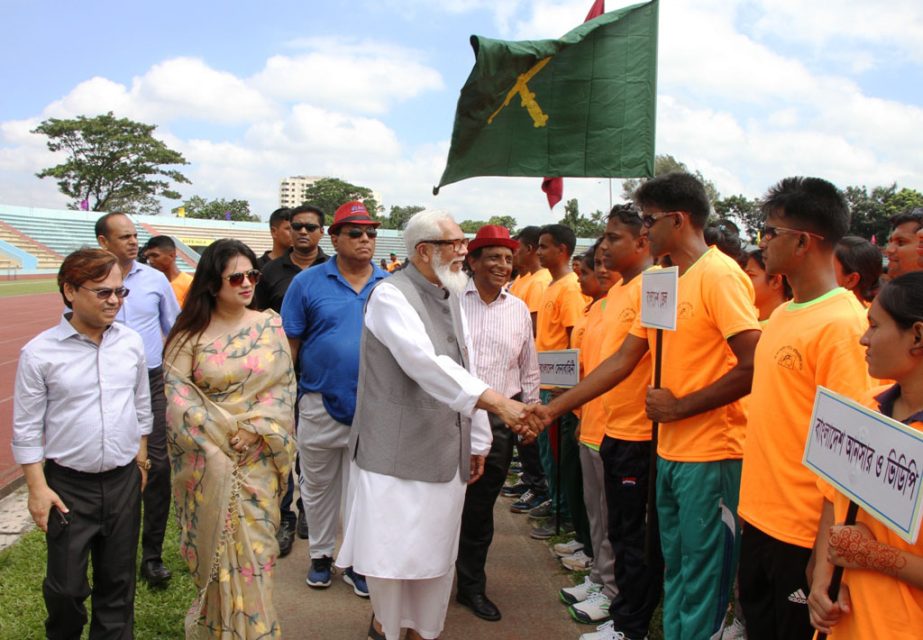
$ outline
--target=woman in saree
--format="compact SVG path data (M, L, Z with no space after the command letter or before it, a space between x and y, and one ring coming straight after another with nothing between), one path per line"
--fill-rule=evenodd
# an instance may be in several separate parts
M201 257L184 308L166 342L165 357L168 433L176 511L181 530L181 550L199 592L185 619L186 638L256 639L282 637L272 601L271 577L279 551L275 536L280 520L279 503L294 451L293 430L295 383L290 353L279 316L274 311L258 312L249 307L260 275L253 252L240 241L223 239L210 244Z

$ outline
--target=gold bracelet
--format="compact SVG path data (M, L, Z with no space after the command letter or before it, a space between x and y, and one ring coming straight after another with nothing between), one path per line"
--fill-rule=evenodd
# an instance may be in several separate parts
M152 465L150 458L143 460L136 460L138 467L143 470L150 470Z

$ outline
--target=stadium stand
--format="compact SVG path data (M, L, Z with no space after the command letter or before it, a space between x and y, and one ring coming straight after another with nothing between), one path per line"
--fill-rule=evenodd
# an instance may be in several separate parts
M15 269L23 275L56 273L64 256L83 246L96 246L95 223L101 213L80 211L0 205L0 274ZM208 220L132 214L131 218L135 222L141 246L153 235L169 235L176 241L178 250L178 265L181 270L194 271L200 252L213 241L220 238L234 238L247 243L258 256L272 246L267 223ZM375 264L393 252L403 259L406 255L401 231L380 229L374 258ZM333 249L329 239L325 234L320 242L325 253L332 254ZM577 252L584 251L594 241L587 239L578 239Z

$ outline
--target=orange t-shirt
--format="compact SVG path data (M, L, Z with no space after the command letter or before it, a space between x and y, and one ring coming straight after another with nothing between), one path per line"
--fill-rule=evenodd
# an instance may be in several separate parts
M584 314L584 310L591 300L582 295L577 275L572 272L558 280L549 284L542 297L537 319L537 327L536 348L538 352L566 349L570 345L566 328L573 328Z
M852 293L842 288L837 288L810 302L782 304L772 313L758 344L754 359L754 377L749 403L749 417L740 492L739 513L741 517L767 534L781 541L806 548L813 547L823 499L816 488L816 477L802 462L817 386L821 385L849 397L862 397L871 384L859 339L868 327L864 309Z
M647 389L652 380L651 350L648 350L634 369L622 382L598 398L605 408L605 435L617 439L631 441L651 441L651 420L646 416L645 401ZM620 348L640 311L642 277L638 275L628 283L617 282L609 291L602 323L606 329L597 365Z
M711 385L734 367L737 361L726 340L742 332L760 329L754 305L754 292L752 282L735 261L711 246L679 279L677 297L677 331L663 331L663 349L661 386L681 397ZM745 419L739 400L726 405L682 420L660 424L658 455L667 460L685 462L703 462L741 458ZM630 330L631 334L649 341L650 352L655 353L657 332L641 327L639 314Z
M550 283L552 278L548 269L543 268L531 274L525 274L518 276L510 286L510 293L524 301L530 313L537 313L541 305L542 296Z
M606 330L601 319L607 303L605 296L591 304L582 321L575 326L572 335L572 348L579 348L581 379L601 362L600 355L601 339ZM575 412L581 419L580 434L580 441L597 448L601 442L604 432L604 410L599 406L602 396L579 407L579 413ZM575 339L578 331L582 326L581 336Z
M193 279L193 276L185 272L181 272L175 279L170 282L171 288L172 288L180 306L182 308Z
M923 591L893 577L874 571L855 569L845 569L842 582L849 587L852 606L851 612L843 616L828 637L832 640L863 640L869 638L879 638L891 640L918 640L923 632ZM895 548L919 556L923 556L923 535L912 545L899 538L895 533L860 508L856 520L867 526L876 540ZM849 499L823 480L817 479L817 487L823 496L834 505L835 522L840 524L845 521ZM873 397L887 388L876 388L865 404L879 412L881 407ZM923 432L923 422L911 422L910 426Z

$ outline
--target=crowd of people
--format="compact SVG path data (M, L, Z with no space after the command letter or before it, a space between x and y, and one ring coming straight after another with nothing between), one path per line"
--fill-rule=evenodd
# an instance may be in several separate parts
M131 638L136 574L153 587L169 588L162 546L171 499L180 528L180 551L197 589L184 623L186 638L281 638L271 578L278 560L291 552L295 535L309 540L305 583L313 589L329 588L336 573L373 609L369 639L438 639L451 596L484 620L501 621L500 607L487 596L487 565L498 498L511 498L510 511L530 516L536 540L571 534L551 547L568 569L588 571L584 580L558 594L575 622L597 626L580 640L646 639L659 604L665 639L809 639L817 630L834 638L918 638L923 628L923 542L909 544L860 508L856 524L844 525L849 499L801 464L816 388L823 385L919 430L923 421L923 209L893 217L885 275L879 247L847 233L851 215L841 192L821 178L786 178L767 190L758 249L747 250L730 222L709 225L710 203L698 178L675 172L642 183L631 202L611 208L603 236L578 257L574 230L560 224L524 228L513 238L505 227L485 225L470 240L448 213L426 210L411 217L403 232L408 260L374 263L378 223L360 202L343 203L331 217L312 205L274 211L268 220L274 246L260 257L239 240L218 240L206 248L191 279L177 268L174 241L158 235L141 248L130 216L110 213L97 222L98 246L67 255L57 277L66 313L22 349L15 386L13 451L29 486L29 511L49 543L44 595L47 637L78 637L89 620L84 602L92 594L91 639ZM658 337L640 319L643 273L666 266L678 268L677 328ZM579 348L581 381L567 390L541 383L540 353ZM834 567L846 568L838 595L828 595ZM335 252L328 257L318 244L326 229ZM654 353L661 358L660 378L654 380ZM508 480L514 455L520 472Z

